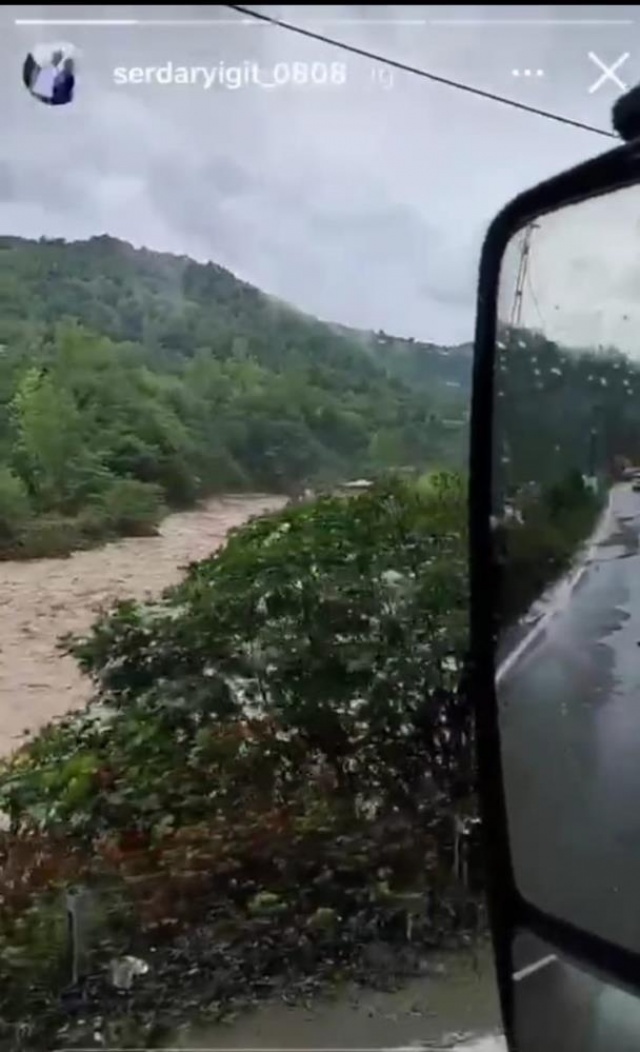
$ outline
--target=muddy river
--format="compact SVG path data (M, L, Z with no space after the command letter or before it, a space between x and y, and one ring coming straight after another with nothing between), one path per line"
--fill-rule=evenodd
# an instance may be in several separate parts
M265 495L214 499L198 510L168 516L156 538L126 539L97 550L77 553L69 558L0 563L0 754L12 750L26 731L35 731L55 717L85 704L91 689L71 658L61 655L55 644L62 634L87 630L99 612L118 598L156 596L166 587L178 581L186 564L205 557L222 544L228 531L253 516L281 506L283 500ZM269 1004L225 1027L191 1031L185 1044L177 1037L172 1047L200 1049L338 1049L463 1048L473 1052L500 1052L504 1045L495 1035L499 1018L491 959L488 952L474 969L467 957L451 957L434 968L432 976L415 981L398 993L370 993L346 990L332 1000L303 1008Z
M244 496L214 499L198 510L172 515L164 521L159 536L152 538L129 538L96 550L79 552L66 559L42 559L24 562L0 562L0 754L11 751L25 731L34 731L55 717L86 703L90 686L79 672L73 659L60 654L55 643L66 632L82 632L89 627L100 610L118 598L156 596L166 587L180 580L185 564L205 557L222 543L228 531L251 517L282 505L280 497Z

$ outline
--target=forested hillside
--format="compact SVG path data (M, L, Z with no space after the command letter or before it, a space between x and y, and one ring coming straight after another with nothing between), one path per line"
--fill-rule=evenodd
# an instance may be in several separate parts
M502 619L508 625L524 613L549 583L559 578L575 558L576 550L591 533L605 504L609 488L627 464L640 464L640 433L637 407L640 394L640 371L637 362L614 348L565 347L534 331L503 328L497 355L494 466L495 509L498 513L508 505L517 518L506 515L494 534L498 558L503 564L500 606Z
M503 490L512 492L534 480L542 485L554 485L570 472L577 471L586 475L611 474L620 458L640 464L640 437L637 406L640 393L640 369L637 362L614 348L594 349L562 346L534 331L505 329L499 345L497 359L497 421L502 442L496 445L496 477Z
M56 547L61 530L73 546L110 534L153 529L165 506L184 507L206 493L247 489L287 492L304 485L329 484L348 475L373 475L394 467L459 466L464 460L470 356L454 354L463 381L449 380L450 360L436 349L415 344L386 337L369 341L361 334L326 324L275 301L218 266L143 250L104 236L77 243L0 238L0 544L6 554L36 553Z
M450 347L392 336L383 331L368 332L335 325L334 330L350 340L356 340L390 376L401 380L416 389L428 391L436 395L440 403L448 404L456 413L463 405L462 399L469 401L471 389L471 368L474 344L470 343Z

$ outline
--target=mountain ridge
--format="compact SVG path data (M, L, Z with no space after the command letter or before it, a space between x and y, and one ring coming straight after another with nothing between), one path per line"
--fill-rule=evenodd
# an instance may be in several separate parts
M327 323L272 298L219 265L140 248L106 235L85 240L0 238L0 547L14 552L24 525L62 518L66 537L78 529L94 538L152 527L165 508L188 507L202 497L222 492L253 491L284 493L402 469L462 468L466 460L470 361L467 349L446 349ZM49 552L49 543L34 546L41 555Z
M100 234L84 240L70 240L59 238L44 238L36 239L7 236L0 237L0 270L6 250L20 251L31 250L52 254L61 249L81 256L90 274L92 265L98 261L102 269L108 261L115 262L120 273L123 264L138 271L151 287L146 291L173 304L177 312L188 311L194 303L199 306L203 287L217 285L227 294L232 285L247 300L252 300L254 308L259 303L285 316L296 317L311 325L326 327L342 339L365 349L371 358L390 375L424 387L431 376L440 385L458 384L465 393L469 390L472 343L446 346L388 334L383 331L365 330L322 319L280 299L237 277L229 270L214 262L200 263L185 255L139 247L107 234ZM120 328L107 326L109 336L122 339L124 334ZM132 329L127 338L144 339L143 331ZM58 276L63 281L67 279L63 269ZM6 313L0 300L0 318ZM107 269L107 277L113 279L114 275ZM90 317L89 322L95 324L96 318ZM195 275L200 275L200 282L195 281Z

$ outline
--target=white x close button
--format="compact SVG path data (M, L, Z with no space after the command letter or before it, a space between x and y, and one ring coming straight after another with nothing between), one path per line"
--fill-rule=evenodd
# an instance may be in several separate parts
M605 63L593 52L589 52L588 57L602 72L600 77L592 85L589 89L589 93L593 94L609 81L622 91L628 91L628 86L620 78L616 72L630 58L630 53L623 53L613 64L609 65Z

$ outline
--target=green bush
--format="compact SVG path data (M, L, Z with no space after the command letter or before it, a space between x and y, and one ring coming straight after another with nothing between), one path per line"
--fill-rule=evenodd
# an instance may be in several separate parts
M86 547L86 541L76 520L57 515L46 515L32 519L22 529L15 545L4 553L4 557L13 559L50 558L58 558L67 557L74 550Z
M499 614L503 627L507 627L527 611L533 602L567 571L582 546L593 530L604 502L586 487L579 474L573 473L562 483L558 483L544 490L537 499L530 499L522 505L522 522L513 521L501 524L495 531L494 538L501 574Z
M0 472L0 546L14 541L30 518L32 514L28 493L25 485L22 480L6 467L1 467Z
M124 603L72 649L99 686L101 698L128 715L110 734L123 734L123 748L132 750L139 739L143 753L122 764L124 777L144 763L149 777L155 763L147 743L124 726L128 719L149 721L158 727L158 772L168 765L176 726L186 735L180 748L199 750L197 732L203 712L209 720L238 720L246 704L304 739L312 753L328 763L349 800L356 792L411 807L424 769L426 749L436 767L436 753L444 748L434 728L445 710L456 705L458 677L466 645L467 617L466 553L463 528L464 488L443 480L425 497L404 483L388 483L356 498L327 498L255 520L232 535L223 551L191 568L184 583L155 605ZM159 809L176 806L165 798L173 786L158 776ZM450 759L437 770L451 770Z
M133 479L119 479L110 485L101 496L99 506L104 512L106 523L115 533L125 536L153 536L157 534L158 526L166 512L162 488L156 484L146 483Z
M76 521L77 527L81 534L86 540L88 545L94 545L117 536L114 526L109 520L103 505L94 502L83 509L77 516Z
M268 975L358 967L368 939L406 939L407 901L419 903L413 937L423 949L450 935L462 920L455 864L459 820L475 817L472 717L459 683L468 632L464 484L454 476L439 475L423 493L407 482L388 480L353 498L328 497L256 519L234 532L223 549L189 569L182 583L154 603L122 602L98 621L87 637L66 643L95 684L95 697L85 711L69 715L30 740L0 771L0 807L10 819L5 849L16 856L22 883L13 893L11 915L23 913L50 888L80 883L102 888L108 901L131 902L131 912L106 934L109 946L128 944L154 959L153 977L139 985L132 1005L147 1018L179 1012L187 987L190 1002L213 999L205 977L224 963L210 956L223 941L226 977L213 1000L226 1003ZM4 1007L5 1015L22 1019L29 1008L49 1029L61 1019L51 978L49 1010L38 1012L31 994ZM477 860L463 893L473 901ZM108 1017L103 994L95 994L94 1012Z

